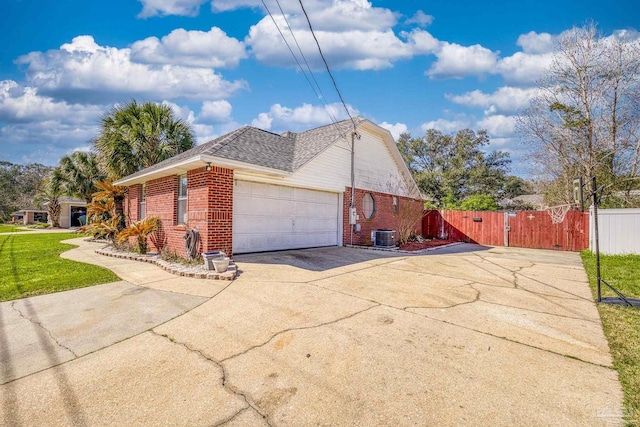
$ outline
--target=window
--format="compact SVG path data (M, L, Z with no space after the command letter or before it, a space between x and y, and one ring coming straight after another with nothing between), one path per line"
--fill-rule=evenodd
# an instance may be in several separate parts
M143 183L141 189L140 201L139 206L139 220L145 219L146 215L146 183Z
M186 224L187 216L187 175L181 175L178 177L179 183L178 195L177 216L177 224Z
M364 214L366 219L371 219L373 216L375 212L375 204L374 199L371 193L366 193L363 198L363 212Z
M393 208L393 212L394 214L398 214L399 212L398 198L395 196L392 197Z

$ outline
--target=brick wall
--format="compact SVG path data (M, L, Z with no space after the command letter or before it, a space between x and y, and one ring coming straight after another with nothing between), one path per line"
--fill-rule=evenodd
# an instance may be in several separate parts
M358 189L355 190L355 205L357 214L360 218L357 222L361 227L360 231L351 233L353 225L349 224L349 210L351 203L351 188L347 187L344 194L343 213L343 243L346 245L352 241L354 245L372 245L371 236L371 230L384 229L397 230L399 226L401 218L401 211L408 204L415 205L414 208L422 212L423 201L404 197L396 196L398 199L398 213L394 212L393 201L394 195ZM374 201L374 213L371 219L366 219L363 210L363 196L368 193L372 194ZM421 235L422 229L422 223L421 218L418 218L414 227L416 233Z
M126 218L126 224L129 225L136 222L140 219L140 211L139 206L142 190L142 185L138 184L129 187L127 194L124 201L124 210Z
M183 236L186 228L182 226L177 226L178 177L175 175L164 177L146 182L146 217L155 216L161 220L161 229L156 234L156 239L150 239L150 251L159 251L166 248L182 256L186 256L184 241ZM139 212L139 206L133 206L133 199L131 199L131 206L130 210L133 212Z
M201 251L222 251L231 257L232 253L232 222L233 200L233 169L212 166L211 171L207 172L204 168L188 171L188 199L187 206L189 227L197 229L200 233Z
M187 224L177 224L178 176L174 175L146 182L146 216L158 216L162 222L161 229L149 241L150 251L159 251L165 248L182 256L186 256L184 235L188 227L199 231L199 252L221 250L231 256L232 252L233 169L214 167L208 173L204 167L187 172ZM134 185L129 188L124 207L129 224L139 219L139 201L142 190L142 185Z

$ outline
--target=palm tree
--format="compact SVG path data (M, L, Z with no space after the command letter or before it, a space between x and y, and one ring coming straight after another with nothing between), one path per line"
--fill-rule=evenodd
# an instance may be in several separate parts
M92 195L97 189L96 184L106 178L106 176L99 164L98 157L95 153L90 153L77 151L69 155L65 156L61 158L58 165L54 171L52 178L68 196L83 198L89 205L92 199Z
M146 254L148 250L147 238L150 234L159 229L160 221L158 217L148 217L131 225L118 234L118 241L121 243L126 241L130 238L136 238L137 249L140 254Z
M107 179L96 184L97 190L93 195L93 201L92 205L99 204L104 204L110 202L113 207L111 217L118 218L117 225L118 223L118 230L122 230L125 226L125 218L123 205L126 187L117 186L113 185L112 180Z
M61 189L57 182L49 177L46 177L34 199L35 205L42 205L46 204L47 208L49 224L53 227L60 227L60 222L61 207L59 202L59 198L62 194Z
M94 142L94 146L106 171L111 178L118 179L136 172L189 149L194 146L194 136L188 123L180 119L174 117L171 107L151 102L140 104L133 100L123 106L116 106L102 117L100 134Z

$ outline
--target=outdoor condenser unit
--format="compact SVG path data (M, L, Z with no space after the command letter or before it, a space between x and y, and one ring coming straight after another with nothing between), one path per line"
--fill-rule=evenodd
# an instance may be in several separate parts
M392 230L375 230L375 241L374 245L380 247L395 247L395 239L396 231Z

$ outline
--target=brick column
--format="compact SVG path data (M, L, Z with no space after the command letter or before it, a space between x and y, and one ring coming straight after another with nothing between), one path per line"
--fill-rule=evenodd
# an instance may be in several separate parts
M233 201L233 169L212 166L211 171L207 171L203 168L196 169L188 172L187 178L188 186L188 200L187 204L188 216L188 227L197 229L200 235L201 251L224 251L228 256L232 256L232 223Z

